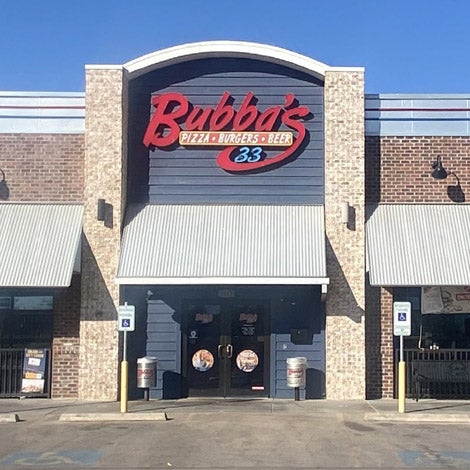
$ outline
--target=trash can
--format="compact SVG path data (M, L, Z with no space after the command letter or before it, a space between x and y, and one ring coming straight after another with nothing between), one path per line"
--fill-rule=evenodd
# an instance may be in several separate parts
M307 359L304 357L296 357L294 358L287 358L287 386L293 388L297 389L301 387L305 387L306 370L307 364Z
M137 358L137 388L149 388L156 387L156 381L157 359L154 357L145 356L147 357Z

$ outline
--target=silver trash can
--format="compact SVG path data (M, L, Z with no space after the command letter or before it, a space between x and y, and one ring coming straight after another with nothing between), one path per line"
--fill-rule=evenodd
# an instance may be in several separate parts
M287 386L292 388L296 388L305 387L305 383L307 363L307 359L304 357L297 357L293 358L287 358Z
M145 356L147 357L139 358L137 360L137 388L149 388L156 387L157 377L157 359L154 357Z

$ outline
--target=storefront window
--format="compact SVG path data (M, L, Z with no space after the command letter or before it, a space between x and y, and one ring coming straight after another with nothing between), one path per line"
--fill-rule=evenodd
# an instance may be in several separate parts
M0 348L9 348L40 347L50 347L53 335L53 323L52 296L46 295L35 295L33 296L23 295L17 296L2 296L3 301L0 310ZM9 299L8 303L5 299Z
M448 313L431 313L423 314L421 308L421 288L394 288L394 301L407 301L411 303L412 309L412 333L410 337L405 338L405 347L410 348L439 349L455 348L470 349L470 312Z

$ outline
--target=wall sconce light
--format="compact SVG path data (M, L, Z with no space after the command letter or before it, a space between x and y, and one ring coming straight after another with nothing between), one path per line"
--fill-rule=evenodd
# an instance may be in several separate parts
M454 186L448 184L447 191L448 196L453 202L460 203L465 202L465 194L462 189L458 176L453 172L449 172L443 167L442 163L441 156L438 156L436 160L431 165L433 170L431 174L433 178L440 180L446 179L450 175L455 176L457 184Z
M105 221L106 211L106 204L105 199L98 199L97 202L97 220L100 221Z
M448 174L444 167L443 167L441 159L441 156L438 156L436 160L432 164L433 171L432 173L432 177L439 180L444 179L448 176Z
M350 220L350 207L348 202L344 202L341 207L341 223L348 225Z
M0 199L3 200L7 200L9 197L9 189L7 183L5 179L5 175L4 171L0 168Z

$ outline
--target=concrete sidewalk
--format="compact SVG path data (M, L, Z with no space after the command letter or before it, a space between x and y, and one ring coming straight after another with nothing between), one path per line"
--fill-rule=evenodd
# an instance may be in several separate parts
M0 399L0 423L33 420L78 421L164 421L168 419L175 419L182 414L232 413L282 415L288 414L312 417L331 414L367 421L388 421L442 423L470 423L470 401L442 401L425 399L418 402L407 400L405 414L399 414L397 400L386 399L380 400L359 400L355 401L317 400L298 401L283 399L196 399L133 401L128 402L128 413L120 413L120 402L104 402L72 400L24 398L26 399Z

